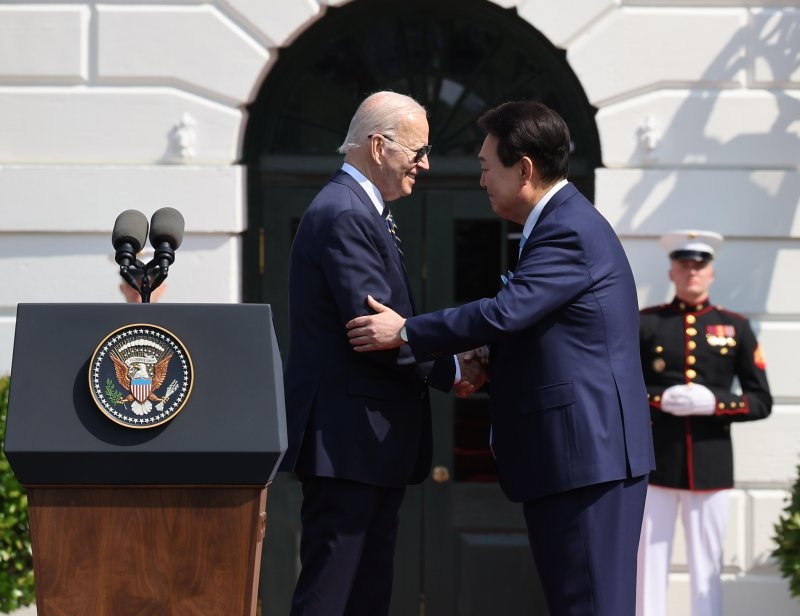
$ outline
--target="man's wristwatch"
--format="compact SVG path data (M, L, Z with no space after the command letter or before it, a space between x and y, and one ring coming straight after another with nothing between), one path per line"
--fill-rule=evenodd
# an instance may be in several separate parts
M400 329L399 331L399 335L402 341L406 343L408 343L408 337L406 327L404 324Z

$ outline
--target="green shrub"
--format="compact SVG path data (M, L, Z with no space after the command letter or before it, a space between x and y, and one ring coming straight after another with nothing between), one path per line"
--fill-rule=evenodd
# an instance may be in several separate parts
M5 456L3 449L7 412L9 384L9 377L0 377L0 612L7 613L19 608L29 605L35 601L35 593L31 545L29 529L27 495L16 479Z
M778 559L782 576L789 579L790 594L794 597L800 597L800 466L798 466L798 477L793 486L790 500L778 522L774 527L775 533L774 540L778 547L771 554Z

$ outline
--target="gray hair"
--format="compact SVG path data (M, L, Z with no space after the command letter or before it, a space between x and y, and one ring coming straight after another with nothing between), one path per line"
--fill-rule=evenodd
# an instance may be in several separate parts
M379 91L368 96L359 106L352 119L344 141L336 151L341 154L346 154L358 148L366 143L368 134L393 133L404 119L410 115L421 114L426 115L426 110L415 100L409 96L390 91Z

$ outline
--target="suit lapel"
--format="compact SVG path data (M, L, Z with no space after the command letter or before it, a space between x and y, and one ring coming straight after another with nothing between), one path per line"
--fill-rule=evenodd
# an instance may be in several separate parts
M362 204L370 214L374 223L385 243L397 267L402 271L404 271L403 263L398 250L390 233L389 233L386 221L378 212L370 197L356 180L346 172L339 170L331 179L331 181L343 184L350 188L359 198Z
M362 204L370 214L375 225L378 231L378 235L382 237L387 249L393 260L397 269L404 279L412 308L413 314L417 314L415 303L407 273L401 257L393 238L389 232L386 221L378 212L373 202L358 182L351 176L340 169L332 177L330 181L343 184L351 189L358 197Z

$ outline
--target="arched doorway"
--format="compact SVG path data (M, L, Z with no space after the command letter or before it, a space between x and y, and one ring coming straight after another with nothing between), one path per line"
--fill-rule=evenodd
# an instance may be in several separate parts
M484 137L475 122L484 110L507 100L537 99L558 110L568 123L574 142L569 178L592 198L594 169L601 163L594 113L561 50L554 48L538 31L511 11L484 0L409 0L400 4L389 0L356 0L328 12L280 53L251 108L244 149L248 173L249 224L244 246L245 300L271 303L282 353L286 351L286 276L289 248L299 218L320 186L342 163L336 152L358 102L374 90L389 89L410 94L430 111L431 171L418 182L412 195L393 208L403 234L406 263L418 305L425 311L496 293L501 273L514 266L519 228L495 218L478 182L479 170L476 154ZM481 393L466 400L434 395L435 477L409 491L403 508L392 611L396 615L505 614L544 614L519 506L507 502L496 485L488 441L488 399ZM266 614L285 615L296 574L296 551L300 496L294 479L281 475L270 490L261 593Z

